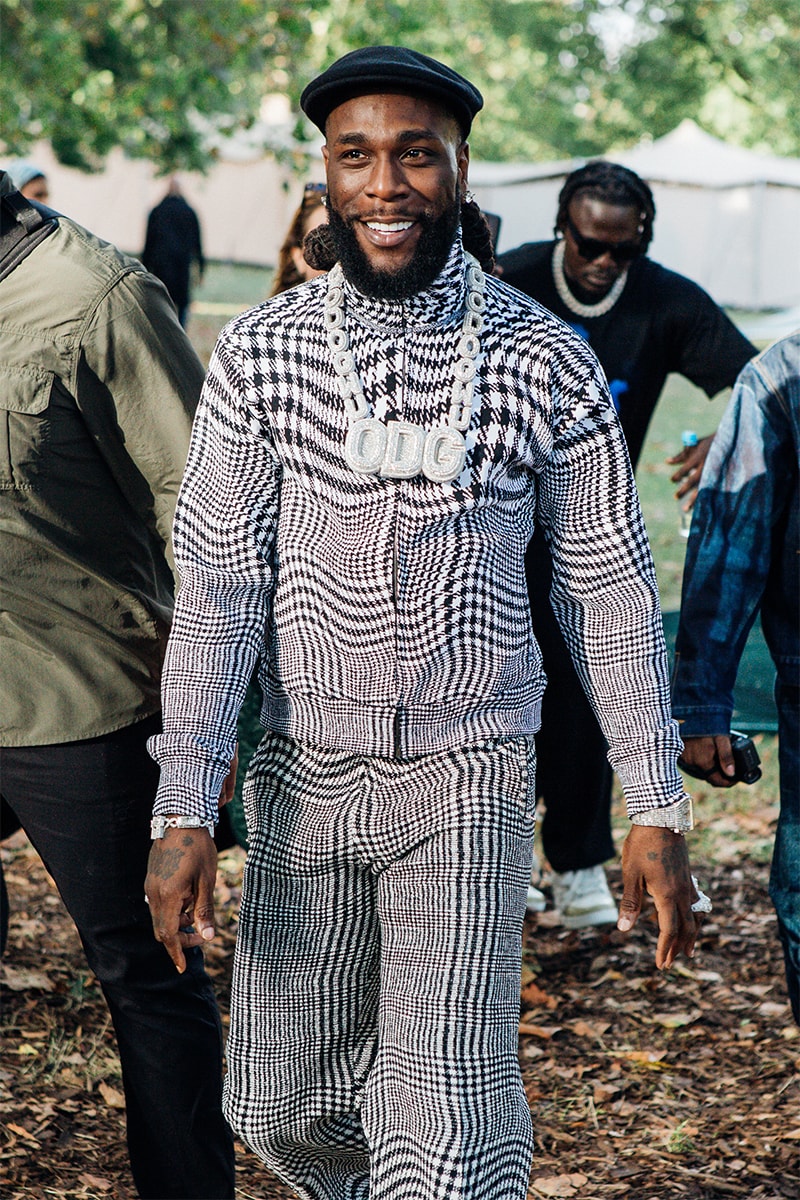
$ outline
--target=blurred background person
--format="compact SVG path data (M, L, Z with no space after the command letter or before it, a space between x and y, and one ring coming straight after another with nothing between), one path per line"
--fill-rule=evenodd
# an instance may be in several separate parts
M323 273L309 265L303 256L303 242L308 232L327 222L327 214L324 202L326 187L324 183L308 182L305 186L302 201L295 212L280 250L275 276L270 296L275 296L288 289Z
M632 464L635 469L653 412L670 372L681 374L712 397L732 383L756 350L705 291L690 280L648 259L647 251L653 235L655 204L650 187L633 170L599 159L569 174L560 192L554 240L525 244L498 257L502 278L552 311L589 342L604 370L625 437ZM542 652L548 682L544 697L541 729L536 736L538 792L545 804L541 843L550 866L554 903L566 928L578 928L616 922L617 910L602 864L614 855L611 821L612 772L607 759L607 745L572 663L549 601L552 574L549 550L538 528L526 554L526 570L535 636ZM711 436L673 458L680 496L695 492ZM540 912L546 905L544 894L532 882L528 909Z
M148 214L145 244L141 259L146 268L164 283L177 310L181 326L186 327L191 298L193 267L196 271L198 280L202 280L205 267L200 226L197 214L183 196L178 178L173 175L169 182L167 194Z
M17 159L7 164L6 170L17 190L26 198L45 204L49 201L49 185L44 170L28 160L22 159Z

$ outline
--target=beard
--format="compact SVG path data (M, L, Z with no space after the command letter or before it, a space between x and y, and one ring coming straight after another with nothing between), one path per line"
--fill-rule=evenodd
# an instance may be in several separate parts
M355 221L343 217L328 203L328 223L337 258L350 282L362 293L373 298L393 300L406 299L428 287L444 267L455 239L460 217L461 198L458 190L454 201L436 219L424 213L417 218L421 231L413 257L405 266L394 272L375 269L357 240L354 228Z

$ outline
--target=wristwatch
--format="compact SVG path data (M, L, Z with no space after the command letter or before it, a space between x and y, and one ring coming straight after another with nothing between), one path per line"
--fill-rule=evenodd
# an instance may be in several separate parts
M665 828L670 829L677 834L689 833L694 827L692 800L686 795L677 803L667 806L633 814L630 818L632 824L643 826Z
M169 816L158 815L151 818L151 838L155 840L164 838L167 828L174 828L185 829L192 828L204 828L213 836L215 824L213 820L203 818L195 816Z

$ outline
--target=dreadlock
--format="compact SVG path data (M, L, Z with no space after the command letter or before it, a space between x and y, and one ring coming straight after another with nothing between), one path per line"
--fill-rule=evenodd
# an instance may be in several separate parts
M559 206L554 230L556 234L562 233L567 224L569 203L578 195L588 195L609 204L638 207L642 224L641 245L644 253L652 240L655 211L655 203L650 187L635 172L621 165L601 160L595 160L571 173L567 178L559 195Z
M486 273L492 273L495 262L490 228L482 211L474 200L463 198L461 205L461 217L463 242L465 250L474 255ZM329 225L323 224L310 231L303 241L303 255L306 261L314 270L327 271L332 268L337 260L333 240L333 234Z
M491 275L495 266L495 260L490 227L484 214L475 200L470 198L463 198L461 206L461 212L462 234L464 249L476 258L485 272Z

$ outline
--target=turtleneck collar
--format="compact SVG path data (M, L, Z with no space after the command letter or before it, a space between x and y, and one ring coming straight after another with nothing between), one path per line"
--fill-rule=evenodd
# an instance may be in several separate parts
M444 267L426 289L402 300L392 300L369 297L360 292L345 278L344 288L346 308L366 323L378 327L419 326L442 327L450 323L463 307L466 293L464 254L460 226Z

